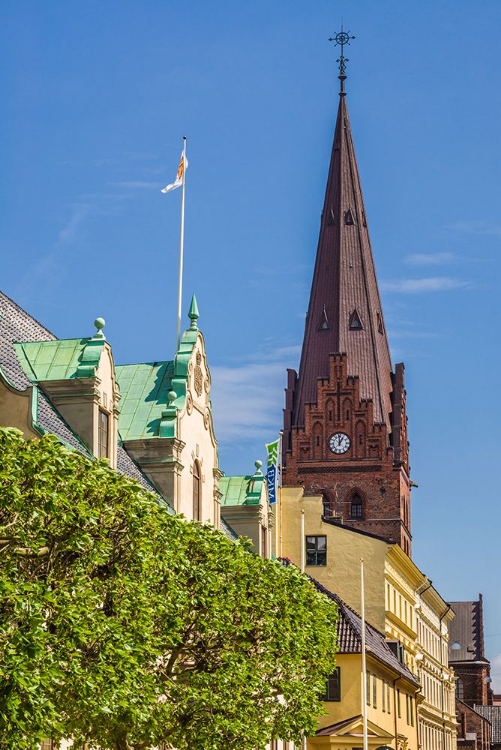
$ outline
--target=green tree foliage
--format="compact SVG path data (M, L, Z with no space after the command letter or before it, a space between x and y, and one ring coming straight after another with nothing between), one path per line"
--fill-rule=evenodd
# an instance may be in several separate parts
M317 698L333 668L335 608L297 570L250 554L245 543L234 543L213 528L169 515L148 492L98 461L92 462L66 449L51 437L25 442L18 431L0 429L0 750L33 750L44 737L73 738L76 748L85 743L108 750L140 750L165 745L179 749L226 750L230 747L258 750L273 736L297 741L302 730L313 731L321 707Z

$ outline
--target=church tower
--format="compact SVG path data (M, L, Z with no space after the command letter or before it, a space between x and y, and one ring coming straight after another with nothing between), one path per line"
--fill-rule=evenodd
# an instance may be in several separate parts
M398 543L408 555L411 551L410 514L410 486L403 364L397 364L393 371L371 247L363 198L346 102L344 45L351 39L344 31L333 40L341 45L340 74L341 90L304 337L299 372L289 370L284 413L283 458L283 486L304 486L305 494L323 495L325 515L349 526L384 537Z

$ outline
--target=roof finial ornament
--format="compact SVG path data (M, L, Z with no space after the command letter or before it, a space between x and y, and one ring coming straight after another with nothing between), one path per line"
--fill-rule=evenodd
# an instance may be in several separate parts
M341 55L336 61L339 65L339 71L340 89L339 96L346 96L344 85L346 78L346 64L350 60L344 56L344 46L349 45L351 40L355 39L355 36L350 36L349 32L345 32L342 24L340 32L336 33L335 37L329 38L328 41L332 41L341 47Z

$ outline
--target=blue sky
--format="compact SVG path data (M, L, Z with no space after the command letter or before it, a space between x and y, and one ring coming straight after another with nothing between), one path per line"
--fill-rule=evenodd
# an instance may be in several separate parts
M357 38L348 49L348 102L393 358L406 363L412 474L419 487L413 494L414 558L447 600L468 600L484 593L486 645L497 687L501 692L501 603L498 592L499 492L494 470L499 458L499 343L501 116L499 44L500 0L391 1L347 0L220 2L97 2L4 0L0 12L0 83L4 114L0 142L2 165L1 193L2 289L60 337L89 336L95 316L104 316L117 363L170 359L174 350L180 193L162 195L158 190L175 176L184 133L188 138L185 280L184 310L195 290L213 378L213 403L222 467L227 473L248 473L280 428L286 367L297 367L337 105L336 50L327 40L343 23Z

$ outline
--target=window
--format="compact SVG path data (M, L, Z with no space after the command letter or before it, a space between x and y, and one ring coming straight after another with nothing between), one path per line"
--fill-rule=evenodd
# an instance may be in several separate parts
M390 713L391 713L391 709L390 690L390 685L388 682L386 686L387 694L387 712Z
M456 684L456 696L459 700L463 700L464 698L464 687L463 682L461 678L458 678Z
M381 685L382 691L381 689L382 701L382 711L386 713L386 684L384 680L381 680Z
M322 566L326 566L326 536L306 536L306 565Z
M41 744L41 750L53 750L53 741L51 740L43 740Z
M372 703L374 708L377 708L377 679L376 675L372 675L373 687L373 698Z
M401 718L401 700L400 691L397 687L397 712L398 718Z
M200 482L201 484L200 467L198 461L195 461L193 467L193 520L200 520Z
M366 672L366 704L370 706L371 699L370 680L370 676L371 678L370 672Z
M327 701L341 701L340 676L340 669L341 668L337 667L334 673L328 677L326 684L326 689L324 694L320 696L320 700Z
M349 321L349 326L350 330L363 330L363 326L359 314L355 308L351 314Z
M350 209L348 209L345 213L344 217L346 226L347 225L353 225L354 223L354 219L352 213Z
M262 526L261 527L261 555L264 557L268 556L267 555L267 531L266 527Z
M98 458L107 458L109 454L108 452L109 444L109 415L101 409L99 410L98 435Z
M358 518L363 519L363 504L362 500L358 495L354 495L351 502L350 512L351 518Z

